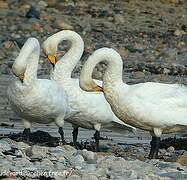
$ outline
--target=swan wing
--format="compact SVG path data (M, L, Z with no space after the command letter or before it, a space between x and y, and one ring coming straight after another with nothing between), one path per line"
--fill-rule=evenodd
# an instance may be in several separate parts
M167 124L167 126L176 124L181 125L187 125L187 118L186 120L187 114L187 87L183 85L175 84L171 84L151 83L143 83L145 84L141 84L130 86L133 88L130 88L128 96L129 104L129 109L133 109L135 113L136 114L142 119L150 119L148 120L160 125L161 121L163 124Z

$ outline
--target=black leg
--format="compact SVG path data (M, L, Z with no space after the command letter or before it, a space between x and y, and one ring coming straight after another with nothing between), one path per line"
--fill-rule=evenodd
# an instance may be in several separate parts
M99 152L100 151L99 146L100 132L96 130L95 135L94 133L94 137L96 145L96 152Z
M159 145L160 141L160 137L158 137L152 136L152 139L150 143L151 144L151 148L149 156L149 159L154 159L158 158Z
M73 133L72 131L73 139L73 145L74 145L76 149L78 149L77 142L78 131L78 127L74 128L73 129Z
M61 128L60 126L58 131L61 136L62 144L66 144L64 137L64 132L62 126Z
M25 128L23 132L24 139L25 137L26 139L26 141L29 142L30 140L30 128Z

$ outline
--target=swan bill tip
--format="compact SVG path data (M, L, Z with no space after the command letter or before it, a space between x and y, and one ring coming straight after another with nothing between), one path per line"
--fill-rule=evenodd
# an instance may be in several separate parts
M16 73L15 74L13 70L13 74L20 79L20 80L22 83L25 77L25 75L26 74L22 73L18 75Z
M57 59L56 55L49 55L51 54L47 55L48 61L53 65L55 65L57 63Z

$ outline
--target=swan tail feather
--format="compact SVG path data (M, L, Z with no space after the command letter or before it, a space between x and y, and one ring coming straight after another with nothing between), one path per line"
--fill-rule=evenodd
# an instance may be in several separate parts
M136 129L136 128L133 127L124 123L124 124L113 121L114 122L109 123L111 124L103 125L103 127L101 128L108 130L110 130L117 133L124 133L122 134L126 133L130 133L128 132L135 133Z

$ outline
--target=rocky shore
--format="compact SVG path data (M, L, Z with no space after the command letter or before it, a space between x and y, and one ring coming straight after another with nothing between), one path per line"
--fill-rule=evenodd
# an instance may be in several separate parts
M165 162L158 160L148 160L142 161L138 159L134 159L129 157L124 157L126 158L116 156L111 152L104 152L96 153L85 149L81 150L77 150L73 147L69 145L60 146L54 147L50 147L35 145L30 146L23 142L17 142L7 138L5 138L0 140L0 172L1 178L20 179L53 179L62 180L60 179L76 180L83 179L88 180L125 179L157 179L161 180L180 179L187 179L187 168L183 166L176 162ZM169 154L169 149L167 153Z

